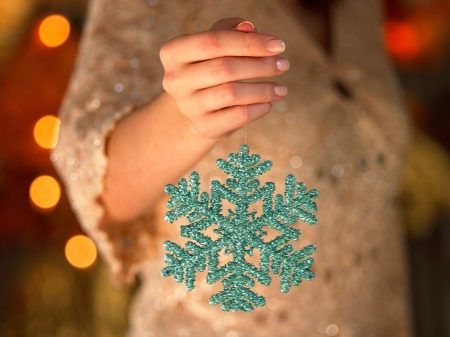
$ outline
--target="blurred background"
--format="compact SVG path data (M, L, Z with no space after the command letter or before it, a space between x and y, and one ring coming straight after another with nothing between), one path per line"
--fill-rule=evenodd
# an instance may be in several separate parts
M119 289L109 283L107 267L97 258L96 246L82 232L70 208L62 186L51 162L50 150L55 144L59 121L56 115L71 74L87 9L87 0L0 0L0 337L24 336L89 337L106 337L125 336L129 301L136 287ZM414 136L403 178L401 199L405 223L404 231L408 249L409 267L416 337L450 337L450 0L385 0L385 20L380 29L386 49L392 59L402 86L404 99L414 125Z

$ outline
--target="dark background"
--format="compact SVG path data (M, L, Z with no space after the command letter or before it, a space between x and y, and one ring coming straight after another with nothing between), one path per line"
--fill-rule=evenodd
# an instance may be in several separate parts
M0 336L112 337L124 335L126 331L128 306L135 287L120 289L109 283L107 267L98 259L88 268L76 268L69 263L64 252L67 241L75 235L83 234L63 193L55 208L42 209L34 205L29 195L30 186L35 177L49 175L59 180L49 158L49 150L41 148L33 138L33 128L40 118L47 115L56 115L73 67L87 8L87 0L0 0ZM450 61L450 0L385 0L385 21L380 29L386 48L392 59L402 86L404 99L414 125L413 139L402 183L402 198L405 239L407 243L414 324L417 337L450 337ZM46 47L37 33L42 20L52 14L62 14L70 23L71 31L67 40L59 47Z

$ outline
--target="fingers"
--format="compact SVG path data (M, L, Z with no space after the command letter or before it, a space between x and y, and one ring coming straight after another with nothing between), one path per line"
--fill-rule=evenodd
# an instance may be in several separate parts
M195 90L203 89L224 83L249 79L253 79L276 76L283 74L290 66L288 60L275 56L270 57L254 58L236 57L229 57L211 60L194 64L186 68L182 71L183 75L173 79L173 86L177 88L184 88L189 87ZM170 73L166 75L170 81Z
M219 110L228 107L247 104L248 105L259 103L266 103L279 100L287 93L287 88L278 83L264 82L251 83L245 82L229 82L213 87L197 91L194 95L193 100L196 106L192 108L200 113ZM204 109L206 111L200 111Z
M276 37L271 35L252 33L244 33L237 31L217 30L219 31L211 31L190 35L182 35L168 42L161 48L160 55L161 60L165 69L170 70L171 65L179 65L228 56L239 56L260 57L270 56L278 54L285 50L284 43Z
M277 55L285 50L285 45L281 40L271 35L257 33L255 27L249 22L241 18L232 18L217 21L208 32L180 36L168 42L161 48L160 57L165 71L162 86L175 100L180 110L190 121L198 134L206 138L219 138L229 135L246 123L250 123L268 113L271 107L271 102L278 100L287 93L287 88L277 83L263 82L239 82L243 80L277 76L289 69L289 62Z
M245 106L236 106L227 108L201 116L193 125L195 129L200 136L210 139L215 139L227 136L231 132L244 126L244 124L248 124L266 115L271 110L271 103L260 103Z

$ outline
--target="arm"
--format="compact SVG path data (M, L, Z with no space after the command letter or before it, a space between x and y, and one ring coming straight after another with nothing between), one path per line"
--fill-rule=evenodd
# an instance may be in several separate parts
M286 93L286 89L278 84L269 82L249 83L237 82L249 78L259 78L280 75L288 68L288 62L275 55L283 50L278 42L267 42L276 40L275 36L256 34L256 30L246 23L236 28L241 31L230 31L245 20L239 19L219 20L212 28L212 32L181 36L166 43L161 50L161 59L165 69L163 84L166 91L159 96L148 105L123 119L111 135L107 149L109 164L105 179L105 187L100 198L106 210L102 224L127 221L136 218L152 205L161 196L164 185L174 181L201 158L220 138L230 135L237 129L267 114L271 107L271 102L282 98ZM244 103L249 104L244 110ZM245 60L247 52L249 57Z
M174 180L200 159L216 140L203 138L195 133L189 121L179 110L173 98L166 93L162 93L149 105L129 115L121 121L112 135L108 144L107 152L109 159L109 165L105 179L105 186L101 199L106 209L106 217L102 222L122 222L134 218L160 197L166 183Z

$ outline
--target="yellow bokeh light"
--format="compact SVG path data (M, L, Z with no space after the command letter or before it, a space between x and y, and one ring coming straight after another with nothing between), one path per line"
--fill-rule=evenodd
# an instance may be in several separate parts
M66 41L69 36L70 32L70 24L68 20L64 16L58 15L50 15L44 19L41 23L39 27L39 37L43 44L49 47L56 47L62 45Z
M95 245L93 241L89 238L83 235L76 235L69 239L65 247L65 254L66 258L71 265L77 268L86 268L92 265L95 261L97 257L97 250Z
M40 146L45 149L52 149L56 146L58 139L58 133L60 124L60 120L56 117L51 115L47 115L38 120L34 128L34 136L35 140L38 144Z
M61 190L59 184L53 177L44 175L36 178L32 183L30 187L30 197L33 203L37 206L41 208L46 209L54 207L58 202L60 198L61 194Z

